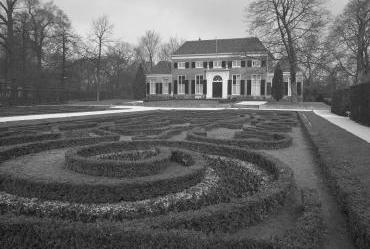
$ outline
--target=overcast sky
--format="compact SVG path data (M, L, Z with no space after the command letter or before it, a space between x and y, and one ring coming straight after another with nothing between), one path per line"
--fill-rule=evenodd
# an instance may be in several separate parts
M72 21L73 27L80 34L85 36L90 32L92 20L106 14L114 25L114 37L135 44L142 35L148 30L156 30L161 36L164 41L173 36L187 40L192 40L200 38L204 39L225 38L232 38L248 36L247 27L244 21L244 10L252 0L141 0L53 0L69 17ZM342 11L348 0L327 0L329 9L336 15Z

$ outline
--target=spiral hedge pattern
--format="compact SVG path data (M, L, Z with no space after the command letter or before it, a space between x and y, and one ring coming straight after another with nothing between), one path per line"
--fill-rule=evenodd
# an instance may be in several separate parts
M294 198L296 190L292 170L283 163L257 150L281 149L291 146L293 140L288 134L298 123L296 114L287 112L225 111L170 111L133 114L120 117L97 118L82 121L49 123L35 126L0 128L0 231L2 248L288 248L294 244L294 248L307 248L308 241L319 240L321 225L319 202L314 192L307 190L302 191L302 210L295 226L285 231L282 236L267 241L256 237L251 237L242 233L275 215ZM297 233L298 229L305 229L306 233Z

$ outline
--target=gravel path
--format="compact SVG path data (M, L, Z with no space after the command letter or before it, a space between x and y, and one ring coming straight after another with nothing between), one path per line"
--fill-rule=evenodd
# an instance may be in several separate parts
M263 151L283 161L293 169L298 187L305 187L317 189L321 199L324 218L327 228L327 233L324 242L324 249L353 249L355 248L346 229L346 222L334 198L331 194L329 189L326 185L322 176L311 147L300 128L294 128L292 133L290 134L293 138L293 145L288 148L275 151Z

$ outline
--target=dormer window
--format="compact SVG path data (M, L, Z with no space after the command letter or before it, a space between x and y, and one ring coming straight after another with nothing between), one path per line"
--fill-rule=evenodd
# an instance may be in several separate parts
M178 62L178 69L185 69L185 62Z

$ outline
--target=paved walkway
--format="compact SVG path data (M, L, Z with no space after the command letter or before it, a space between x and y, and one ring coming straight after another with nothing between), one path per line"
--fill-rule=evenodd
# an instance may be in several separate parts
M315 110L314 113L324 118L330 122L353 134L354 135L370 143L370 127L364 126L357 123L353 121L346 117L344 117L334 114L329 111L325 110Z

